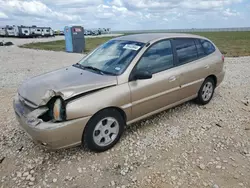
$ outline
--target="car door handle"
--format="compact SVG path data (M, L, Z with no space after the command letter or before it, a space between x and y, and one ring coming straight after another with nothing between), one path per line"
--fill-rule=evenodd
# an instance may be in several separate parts
M206 64L205 69L209 69L210 67L211 66L207 65Z
M168 81L169 79L169 82L172 82L176 80L176 77L174 76L170 76L172 77L169 77Z

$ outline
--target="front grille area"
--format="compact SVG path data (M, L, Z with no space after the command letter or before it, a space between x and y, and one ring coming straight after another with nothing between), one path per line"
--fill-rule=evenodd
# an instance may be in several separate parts
M37 106L31 102L24 98L20 95L19 96L19 100L22 105L30 111L32 111L37 108Z
M28 106L29 102L28 102L23 98L19 95L18 100L19 98L18 102L22 109L22 114L26 114L26 115L30 113L32 111L36 109L37 108L31 107L29 104Z

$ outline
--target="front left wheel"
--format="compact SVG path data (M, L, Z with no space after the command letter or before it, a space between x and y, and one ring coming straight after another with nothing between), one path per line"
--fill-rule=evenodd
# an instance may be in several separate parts
M113 109L106 109L104 110L99 112L93 116L87 124L85 128L82 140L84 146L93 151L100 152L106 151L107 150L113 147L119 140L124 130L125 125L125 121L122 116L117 110Z

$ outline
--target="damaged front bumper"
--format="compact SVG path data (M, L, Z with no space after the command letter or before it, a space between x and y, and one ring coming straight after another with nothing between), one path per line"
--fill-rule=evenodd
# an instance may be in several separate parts
M18 96L16 96L13 102L13 106L15 111L16 117L20 125L28 134L34 141L48 148L53 149L57 149L66 148L74 146L81 144L83 131L90 117L85 117L73 120L57 123L51 122L45 122L37 117L44 113L48 110L46 107L42 108L38 108L33 110L30 110L20 101Z

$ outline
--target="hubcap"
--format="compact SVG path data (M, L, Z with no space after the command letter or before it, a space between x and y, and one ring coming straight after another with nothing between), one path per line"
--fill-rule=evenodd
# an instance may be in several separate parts
M213 85L211 82L207 82L203 87L202 92L202 99L205 101L207 101L211 99L213 92L213 88L214 90Z
M98 122L94 130L93 135L94 142L99 146L106 146L110 144L117 138L119 131L119 124L116 119L111 117L107 117Z

